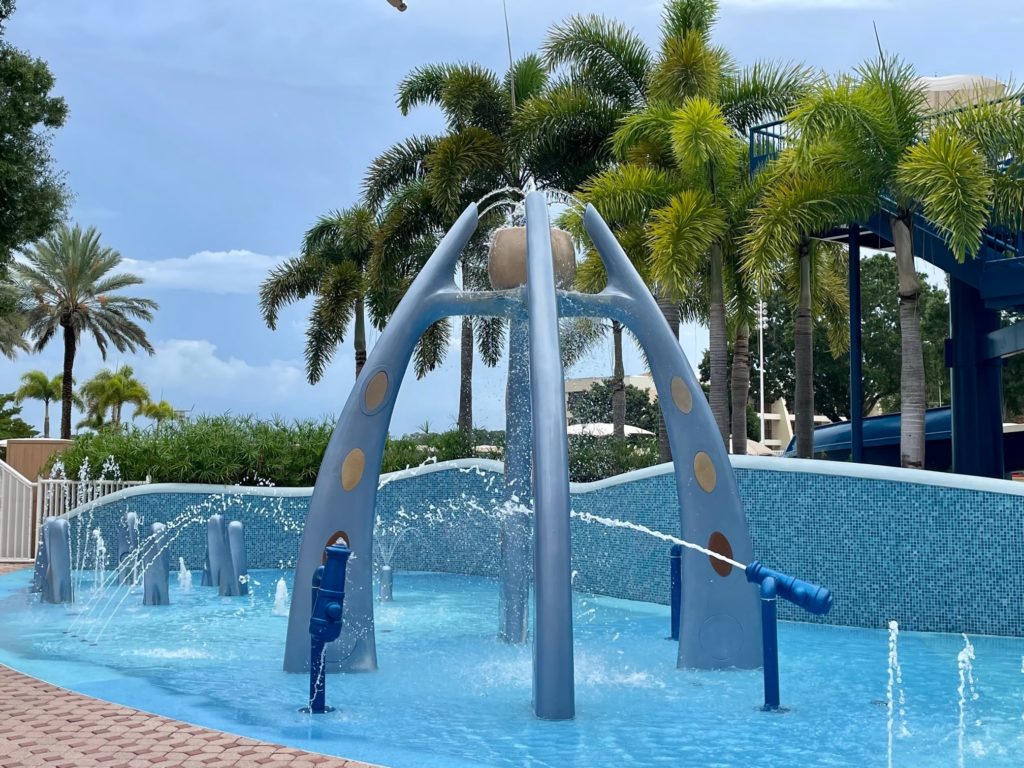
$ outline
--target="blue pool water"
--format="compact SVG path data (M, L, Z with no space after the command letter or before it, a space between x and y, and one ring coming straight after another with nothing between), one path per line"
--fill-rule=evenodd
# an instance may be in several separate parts
M780 626L783 715L758 711L762 694L760 672L687 672L675 670L676 645L667 640L667 607L580 594L575 601L577 719L571 722L542 722L531 716L531 648L505 646L496 640L496 582L484 578L431 574L397 574L394 603L377 606L379 673L329 677L327 698L339 711L315 718L296 712L305 702L307 679L280 671L287 618L272 614L275 583L287 571L255 571L252 597L221 598L209 587L181 593L172 575L171 607L144 608L139 594L130 594L95 646L65 632L79 607L39 605L28 593L29 570L0 577L0 663L82 693L205 726L293 746L401 768L459 768L463 766L762 766L887 766L887 632L790 623ZM959 635L900 634L906 734L894 723L893 766L946 768L958 765L1006 767L1024 765L1024 640L973 636L976 700L967 695L960 739L957 654L965 644ZM80 619L77 629L96 633L96 625Z

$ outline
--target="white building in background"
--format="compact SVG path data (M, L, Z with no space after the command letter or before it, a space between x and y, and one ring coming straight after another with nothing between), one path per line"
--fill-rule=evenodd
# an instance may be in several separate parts
M777 454L782 452L793 438L795 426L795 414L790 413L785 398L780 398L768 406L764 415L765 433L764 440L760 442L764 447ZM588 391L594 384L610 381L610 377L586 377L565 380L564 386L567 415L571 420L571 412L569 408L569 393ZM647 392L649 398L654 401L658 395L651 374L624 376L626 385L631 385ZM831 423L829 418L817 413L814 418L815 426Z

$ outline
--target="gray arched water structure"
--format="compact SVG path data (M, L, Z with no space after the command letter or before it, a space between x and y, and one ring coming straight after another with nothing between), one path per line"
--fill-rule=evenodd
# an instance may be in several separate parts
M467 207L418 275L379 338L343 410L323 458L308 513L296 567L284 665L286 672L305 672L309 662L310 583L327 543L342 532L353 552L348 566L343 634L327 653L328 670L369 671L377 668L373 612L372 567L374 508L384 444L396 397L417 340L430 324L447 315L500 315L512 321L509 404L524 403L523 379L529 378L530 425L509 436L506 478L512 494L528 487L531 463L534 506L533 571L535 598L533 701L536 715L549 720L574 717L569 491L562 367L558 339L558 317L607 317L620 321L634 333L650 360L675 462L682 537L748 563L753 557L748 528L729 461L709 408L690 367L650 293L598 212L588 206L584 223L609 275L606 289L596 296L555 289L547 205L542 193L533 192L526 199L528 281L525 287L509 291L465 292L453 282L457 260L479 223L477 205ZM758 667L761 661L759 600L742 571L691 552L684 559L678 667L703 669ZM525 633L527 567L529 528L513 516L502 532L502 636L515 642ZM514 441L532 441L532 462L514 453ZM528 344L529 370L525 370L515 347Z

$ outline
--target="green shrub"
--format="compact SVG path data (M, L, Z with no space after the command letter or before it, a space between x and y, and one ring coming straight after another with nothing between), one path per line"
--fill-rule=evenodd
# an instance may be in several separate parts
M113 456L125 480L140 480L149 477L155 482L255 485L268 482L276 486L302 487L314 484L335 420L305 421L261 420L253 417L203 416L190 421L170 422L147 428L131 426L76 436L73 446L60 457L68 477L77 477L83 461L87 458L93 478L109 456ZM471 438L454 430L440 433L419 433L386 440L381 472L386 473L435 461L440 462L463 458L501 458L504 448L504 433L477 429ZM656 439L573 436L569 438L570 478L575 481L597 480L657 463ZM499 451L480 453L475 446L494 445Z

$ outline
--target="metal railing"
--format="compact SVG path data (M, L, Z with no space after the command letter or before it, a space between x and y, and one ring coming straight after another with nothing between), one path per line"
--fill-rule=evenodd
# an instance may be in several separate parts
M30 561L34 559L39 531L46 518L66 515L81 506L114 492L144 484L149 481L132 481L103 479L91 481L40 478L35 482L30 481L4 462L0 460L0 560L15 560Z
M37 520L40 525L46 518L65 515L78 507L120 490L144 484L148 481L132 481L103 479L92 481L83 481L63 479L49 479L39 478L37 485L38 490L35 503Z

